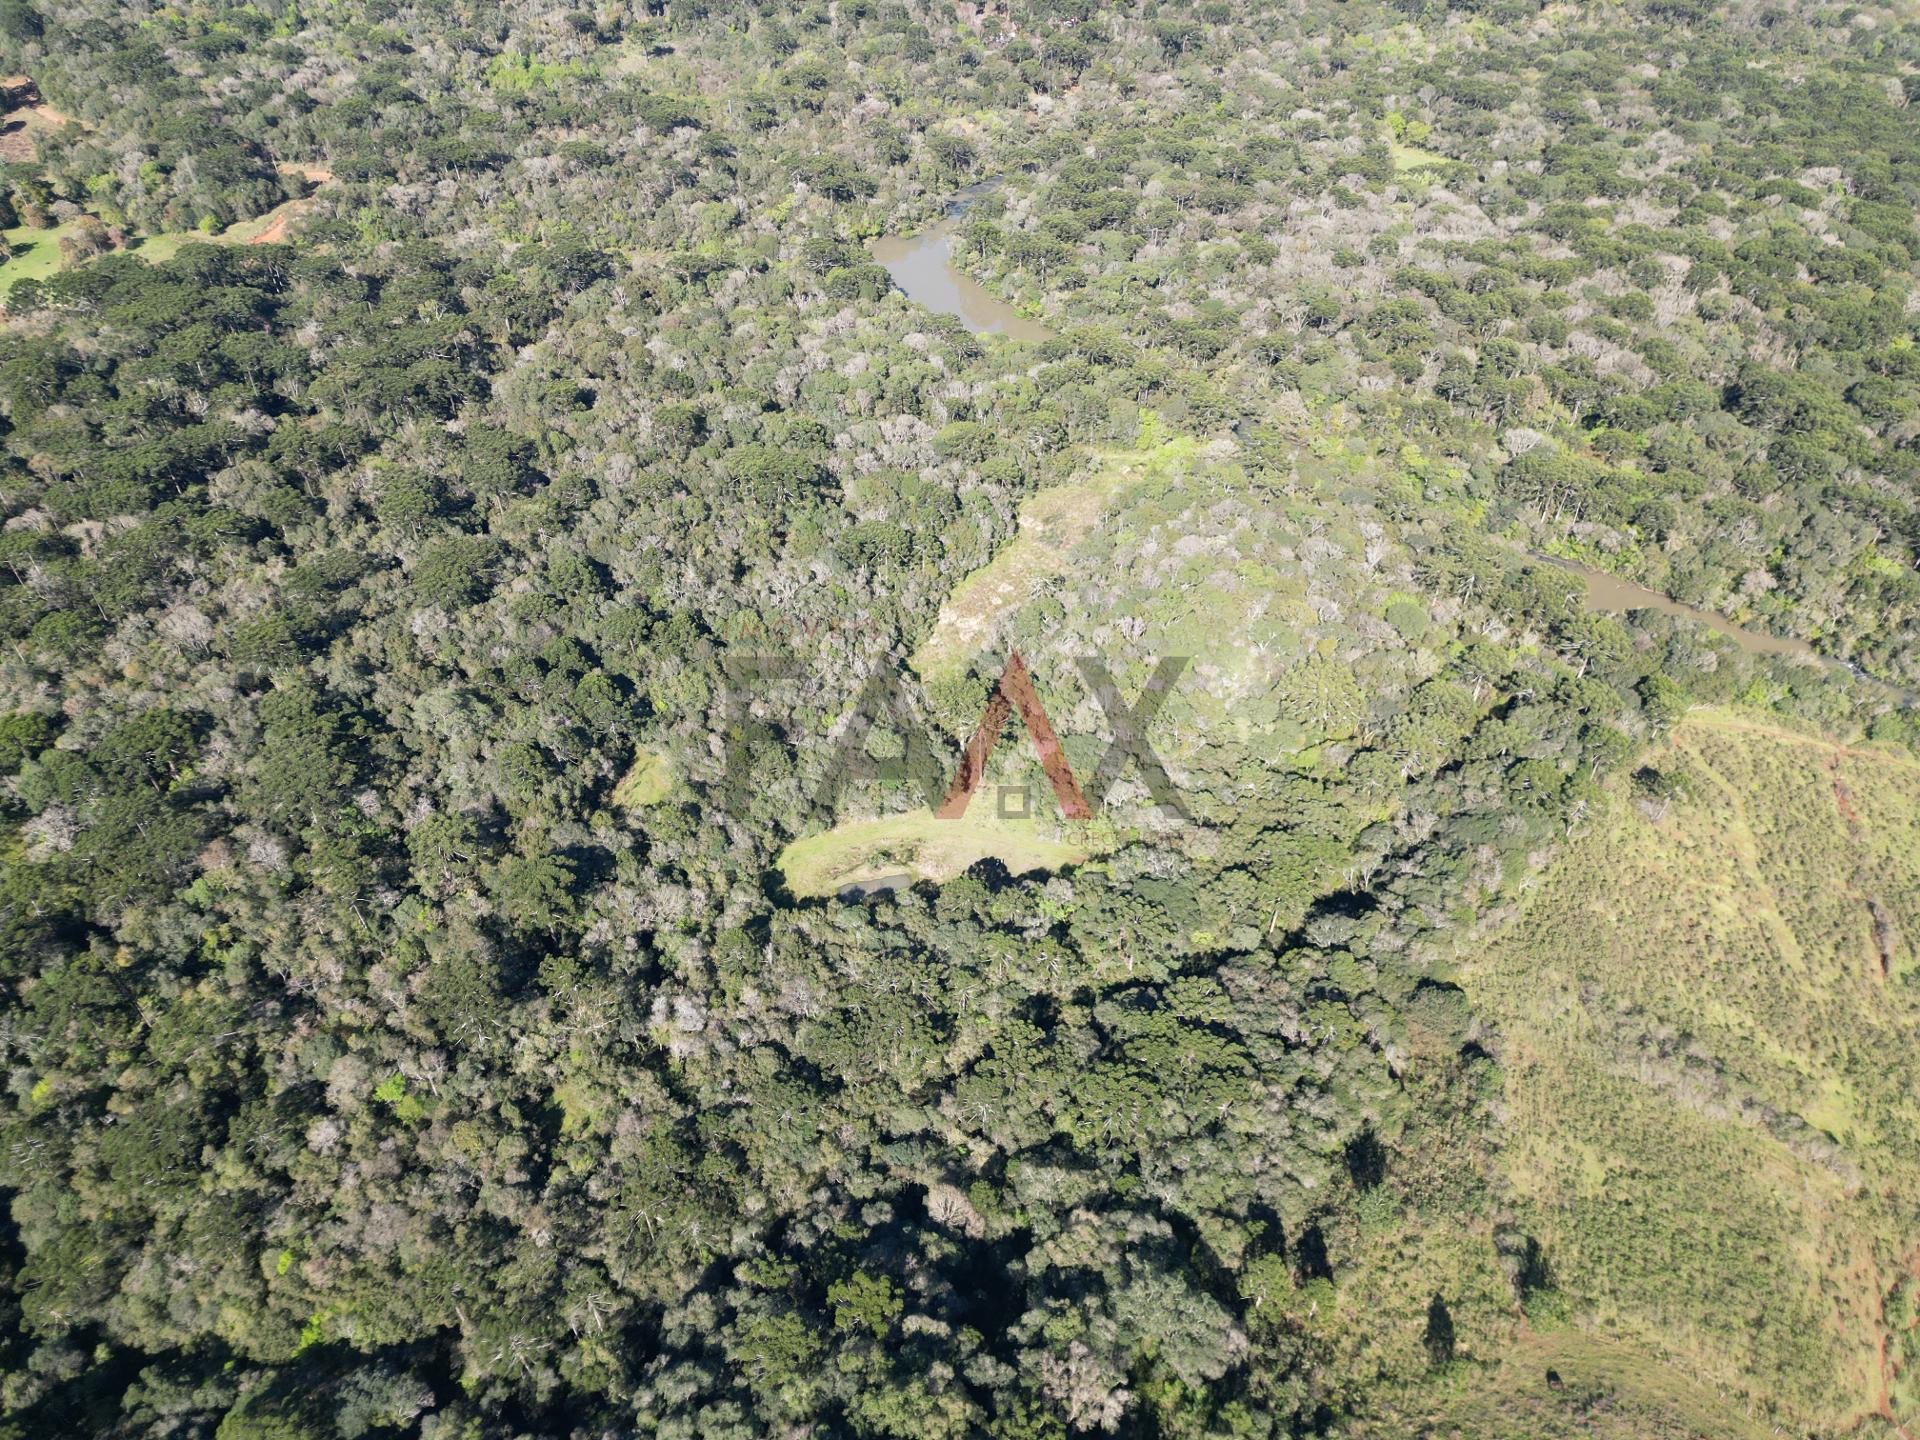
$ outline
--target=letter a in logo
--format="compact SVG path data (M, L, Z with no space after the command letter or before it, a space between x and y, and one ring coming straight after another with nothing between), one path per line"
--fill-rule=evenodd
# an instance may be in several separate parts
M936 814L943 819L961 819L981 780L999 734L1011 710L1018 710L1066 819L1090 819L1092 815L1041 704L1022 656L1012 650L981 720L962 756L958 770Z

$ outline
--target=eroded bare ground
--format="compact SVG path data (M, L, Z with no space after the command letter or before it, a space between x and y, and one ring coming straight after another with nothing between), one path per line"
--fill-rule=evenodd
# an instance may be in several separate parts
M25 163L37 159L37 136L50 129L59 128L73 122L70 117L43 101L35 79L25 74L0 78L0 162Z

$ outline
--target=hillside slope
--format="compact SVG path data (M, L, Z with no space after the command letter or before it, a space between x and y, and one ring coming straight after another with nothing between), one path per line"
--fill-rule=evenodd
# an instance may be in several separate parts
M1920 1064L1914 1047L1920 1018L1920 766L1888 750L1834 743L1735 712L1695 712L1543 878L1515 923L1465 969L1470 995L1499 1021L1508 1113L1503 1172L1559 1290L1572 1298L1580 1326L1627 1341L1742 1400L1745 1413L1831 1434L1873 1414L1911 1419L1920 1403L1920 1342L1912 1323L1920 1180Z

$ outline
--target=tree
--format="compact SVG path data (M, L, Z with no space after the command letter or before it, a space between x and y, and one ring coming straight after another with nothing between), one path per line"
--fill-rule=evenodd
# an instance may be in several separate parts
M565 860L550 854L532 857L509 857L498 865L493 888L501 911L517 928L555 933L571 909L574 872Z
M1454 1324L1450 1310L1441 1296L1435 1293L1428 1306L1423 1342L1431 1365L1437 1368L1450 1365L1454 1360L1456 1343Z
M421 552L412 572L415 591L423 602L446 607L455 607L473 603L487 594L496 553L490 541L476 537L449 537L430 542Z
M977 159L975 148L962 137L941 133L928 139L928 148L941 172L949 176L963 175L973 169Z

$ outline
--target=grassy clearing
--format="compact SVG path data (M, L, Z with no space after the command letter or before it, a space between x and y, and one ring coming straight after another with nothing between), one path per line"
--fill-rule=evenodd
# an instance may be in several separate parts
M5 237L14 252L12 258L0 266L0 303L23 280L45 281L66 267L60 251L59 240L74 230L78 222L69 222L60 226L42 230L23 227L4 231ZM150 263L160 263L173 257L185 244L242 239L236 233L247 227L259 226L268 217L258 217L215 238L193 232L169 233L138 238L129 251Z
M625 775L616 785L612 797L615 803L629 809L649 807L663 802L670 796L673 786L673 772L665 757L643 749L639 751Z
M1342 676L1357 693L1395 665L1395 646L1347 617L1385 614L1399 590L1391 569L1362 568L1369 541L1356 524L1333 523L1307 490L1343 484L1366 463L1356 457L1297 451L1297 476L1250 475L1239 447L1167 438L1157 417L1146 418L1138 446L1103 455L1086 482L1040 492L1023 508L1021 532L954 591L913 660L940 723L957 737L971 731L1003 647L1017 643L1032 665L1042 699L1076 770L1096 763L1110 734L1103 708L1095 704L1079 666L1094 657L1111 671L1121 695L1139 697L1163 659L1187 658L1148 736L1178 782L1198 768L1224 771L1257 746L1263 766L1279 755L1301 768L1312 766L1315 747L1350 734L1358 710L1341 704L1325 717L1302 699L1308 665Z
M187 244L204 242L207 237L194 232L172 232L141 238L130 251L151 264L159 264L174 257Z
M199 243L242 244L280 243L288 239L291 225L313 205L312 195L289 200L256 217L233 224L217 234L209 235L196 231L172 232L134 238L128 251L151 263L161 263L178 254L183 245ZM0 268L0 304L21 280L44 281L65 267L58 242L76 227L77 221L49 229L17 228L2 232L14 253ZM283 166L283 170L312 178L323 175L322 185L332 178L324 171Z
M44 280L58 271L63 265L59 242L76 228L78 222L69 222L46 230L20 227L6 230L3 235L13 252L10 259L0 266L0 302L22 279Z
M1762 1440L1771 1432L1709 1389L1629 1348L1576 1330L1521 1335L1492 1368L1479 1374L1454 1399L1438 1432L1491 1440L1508 1436L1540 1440ZM1558 1387L1548 1381L1549 1371L1558 1379Z
M0 116L0 161L27 165L38 160L41 138L76 122L42 100L31 105L23 105ZM0 78L0 87L16 93L34 83L26 74Z
M827 832L795 841L777 861L790 891L800 897L829 895L848 885L900 873L940 883L955 877L983 858L997 858L1014 874L1057 869L1086 859L1107 844L1099 828L1041 819L1005 820L997 817L991 793L982 793L961 819L942 820L926 809L877 819L847 822Z
M0 302L23 280L45 281L65 268L58 241L73 230L78 222L69 222L53 229L39 230L23 227L3 232L14 251L12 258L0 266ZM173 232L137 238L128 251L151 263L161 263L177 254L184 245L199 243L251 243L277 225L281 229L308 202L295 199L255 219L238 223L215 237L193 232Z
M1003 621L1036 595L1045 583L1063 571L1074 548L1094 533L1116 497L1132 483L1166 476L1183 468L1196 452L1196 442L1186 436L1162 441L1152 431L1139 449L1110 452L1098 457L1087 480L1040 491L1022 506L1019 533L985 565L961 582L943 606L932 631L910 660L915 671L928 683L956 673L997 637Z
M1417 146L1390 140L1389 145L1390 156L1395 170L1400 173L1447 164L1447 156Z
M1135 504L1180 487L1199 458L1200 446L1190 437L1166 438L1155 420L1146 421L1139 446L1098 456L1086 480L1041 491L1022 506L1019 533L953 591L911 664L930 688L951 681L966 692L951 722L968 734L985 701L990 676L975 689L965 677L973 659L1006 639L1009 629L1051 581L1085 568L1090 544ZM1057 869L1113 848L1111 829L1103 824L1068 826L1050 817L1004 821L995 812L995 783L1008 780L1028 784L1039 808L1053 804L1023 736L997 751L992 773L962 820L939 820L926 809L875 820L852 821L790 845L778 862L792 892L802 896L830 894L848 885L902 873L938 882L950 879L981 859L996 858L1015 874ZM1076 675L1071 661L1061 659L1041 682ZM1088 740L1082 735L1067 736L1070 753ZM1092 763L1090 751L1078 760L1083 769ZM1062 705L1054 716L1057 725L1067 712Z
M1769 718L1713 711L1689 717L1649 763L1685 778L1685 794L1663 814L1650 814L1621 794L1543 879L1515 922L1463 970L1475 1003L1499 1022L1508 1111L1506 1176L1564 1291L1576 1298L1588 1322L1753 1401L1757 1411L1795 1428L1840 1429L1888 1403L1882 1340L1897 1359L1913 1332L1890 1334L1882 1306L1920 1241L1920 827L1920 766L1901 753L1793 732Z
M242 244L281 243L288 239L291 224L312 207L312 196L291 199L258 216L231 225L216 237L221 243Z

